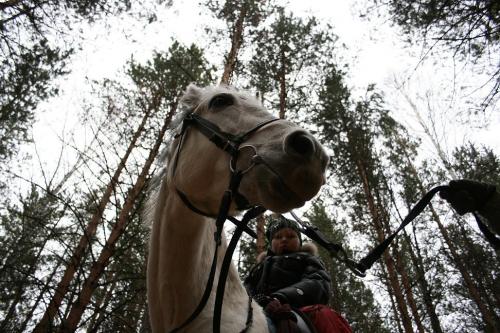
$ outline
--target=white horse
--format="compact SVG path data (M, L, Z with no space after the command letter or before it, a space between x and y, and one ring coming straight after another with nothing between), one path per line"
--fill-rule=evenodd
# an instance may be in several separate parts
M181 200L178 191L182 192L195 208L213 215L217 215L223 193L228 187L230 175L230 155L210 141L196 126L188 126L182 136L177 136L171 143L162 161L164 168L157 186L151 191L146 214L152 226L147 274L148 300L152 331L166 333L182 324L195 309L203 294L215 249L214 240L215 220L196 213ZM325 170L328 158L320 144L307 132L289 121L279 120L265 124L252 132L239 147L238 158L231 167L240 170L249 169L242 177L238 192L252 205L260 205L275 212L285 212L301 206L315 196L325 181ZM222 86L203 88L190 85L180 101L184 111L181 118L192 112L214 124L224 133L239 134L244 133L273 118L256 99L232 88ZM249 299L235 268L231 264L225 290L221 322L221 332L239 332L244 329L247 318ZM183 332L211 332L216 288L215 285L205 308L190 324L183 328ZM261 307L252 301L253 318L249 332L268 332L265 316ZM226 241L224 237L218 251L217 282L220 267L226 248ZM238 214L238 206L233 201L228 214ZM255 163L255 155L259 155L262 163Z

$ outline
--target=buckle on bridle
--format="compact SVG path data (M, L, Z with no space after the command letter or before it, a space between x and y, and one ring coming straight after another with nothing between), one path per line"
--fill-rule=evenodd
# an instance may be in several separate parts
M255 161L255 157L260 155L257 154L257 149L252 145L242 145L242 146L238 148L238 155L236 156L231 156L229 166L231 173L240 172L242 175L246 173L252 169L257 163ZM236 161L239 156L240 151L245 148L250 148L252 149L254 153L252 157L250 159L250 164L244 169L240 171L236 169Z

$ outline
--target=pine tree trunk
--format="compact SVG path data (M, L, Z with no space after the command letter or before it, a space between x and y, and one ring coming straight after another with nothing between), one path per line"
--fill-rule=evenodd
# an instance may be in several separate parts
M75 332L82 315L88 304L94 291L97 287L100 278L108 264L110 259L114 253L115 247L118 240L123 233L129 220L129 215L133 209L135 201L145 185L146 179L152 164L157 155L165 133L176 110L176 105L172 105L172 108L166 118L162 128L152 149L149 154L141 173L133 186L128 192L124 205L110 234L97 260L92 266L89 274L81 290L77 300L73 305L68 316L61 326L61 332Z
M405 291L406 295L407 302L409 306L419 333L424 333L425 329L422 323L414 297L414 295L411 286L409 277L402 261L401 255L398 250L394 250L397 266L398 273L400 274L402 283ZM411 244L408 245L411 247Z
M407 305L403 295L402 289L398 279L393 258L390 255L388 251L385 251L383 255L384 262L387 268L388 279L396 300L397 308L401 316L402 322L405 332L409 333L413 332L411 321L408 311ZM381 243L385 238L383 227L384 224L381 218L383 216L387 216L387 214L380 214L376 206L373 195L370 188L369 182L363 162L360 160L356 160L357 171L360 178L368 205L369 211L372 218L373 226L376 232L378 242Z
M244 23L247 12L247 6L243 1L241 4L241 9L237 20L233 29L231 41L231 47L229 52L224 66L224 71L221 80L220 84L230 84L231 78L234 72L236 66L237 58L238 53L241 46L242 38L243 40Z
M489 286L494 286L495 282L491 281L491 272L483 270L481 265L476 265L474 269L470 270L471 275L480 294L480 295L485 302L498 328L500 325L500 319L496 313L496 309L498 306L499 295L498 294L495 287L489 289ZM475 257L475 246L470 238L467 233L462 221L457 218L457 223L460 223L459 227L462 239L464 243L472 252L472 256ZM484 285L485 281L488 285ZM491 282L486 281L490 280Z
M398 310L397 309L394 295L393 290L390 283L388 274L385 266L381 265L381 267L383 275L383 281L387 289L391 305L392 312L394 316L394 320L397 326L398 330L399 333L403 333L403 329L402 325L401 318L398 314Z
M266 250L265 231L265 219L263 214L262 214L257 217L256 222L257 220L256 227L256 231L257 235L256 246L257 255L265 251Z
M418 254L418 258L414 251L413 243L404 229L402 233L406 242L408 245L408 249L413 267L416 272L416 276L418 285L423 298L426 311L430 319L432 328L434 333L442 333L442 330L439 319L436 313L432 297L429 286L425 278L423 260L420 254L417 240L415 237L415 247ZM385 184L389 191L392 203L396 209L396 210L401 221L403 221L403 218L398 210L393 190L388 183L386 178L384 177ZM418 319L417 326L421 332L424 330L419 316ZM415 301L413 300L412 310L413 314L417 313L418 314ZM407 276L404 268L398 267L399 273L403 272L402 276ZM405 287L408 290L409 279L406 277L404 281ZM398 142L403 149L405 146ZM409 207L410 203L406 203Z
M279 117L281 119L285 119L286 107L286 100L287 96L286 87L286 70L285 65L286 67L285 60L286 60L285 53L283 47L280 47L280 61L281 67L279 75L279 102L280 100Z
M429 285L425 277L425 272L423 266L423 261L417 241L415 241L416 254L411 247L409 251L413 266L416 271L417 282L423 299L427 314L431 322L432 332L437 333L443 333L440 321L435 308ZM411 241L409 236L404 231L404 237L409 244Z
M406 300L405 304L409 307L411 311L419 333L423 333L424 330L413 295L413 293L409 279L408 275L405 269L399 248L393 243L392 247L392 252L391 256L395 263L395 267L397 272L401 278L401 283L406 295ZM380 219L383 223L384 229L387 234L392 234L391 228L389 224L390 217L387 212L385 208L380 208ZM387 186L391 200L393 200L393 193L389 186ZM381 202L381 198L377 195L378 202ZM385 177L386 176L382 176L385 183L387 184ZM406 325L404 329L409 329ZM376 193L379 194L378 190Z
M107 205L129 157L144 129L146 123L154 107L150 107L145 113L139 126L135 132L132 139L111 180L108 184L100 200L96 211L85 229L84 234L81 238L71 257L64 273L42 318L35 328L33 333L44 333L48 331L50 324L57 313L72 281L77 269L81 262L85 252L101 221L104 210Z
M439 217L431 205L429 205L431 209L434 219L437 224L440 231L447 245L453 259L455 265L461 274L472 300L476 303L486 325L486 332L493 332L497 333L500 332L496 326L494 318L492 314L486 305L481 298L480 294L464 264L459 256L455 247L449 236L448 232L444 227Z
M404 328L404 332L409 333L413 332L411 321L401 287L396 272L394 261L392 257L386 252L384 254L384 261L387 267L390 286L392 288L396 301L397 308L401 316L402 322Z

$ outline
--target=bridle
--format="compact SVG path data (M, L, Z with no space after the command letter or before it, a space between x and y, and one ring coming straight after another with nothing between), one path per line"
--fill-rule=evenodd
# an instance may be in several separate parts
M270 169L270 165L264 161L261 156L257 154L257 149L251 145L241 145L247 140L256 132L260 129L269 124L281 120L278 118L273 118L262 122L242 134L236 135L222 131L217 125L202 117L196 113L190 111L183 120L181 132L175 136L181 138L178 144L174 164L173 174L174 176L186 132L189 127L193 127L198 130L219 148L226 152L230 155L230 159L229 168L231 173L230 184L229 188L232 192L236 205L239 210L247 210L250 206L248 200L238 192L238 189L241 178L257 164L263 164ZM254 153L250 165L243 170L237 170L236 164L240 151L246 148L252 149ZM177 189L177 193L181 193L181 198L189 207L197 213L209 217L215 217L215 214L205 213L198 209L193 209L194 205L186 201L187 197L183 195L181 191ZM282 183L282 177L271 167L271 171L277 175Z
M187 195L176 187L176 191L184 204L195 213L215 219L216 230L214 234L215 248L209 275L203 295L198 305L191 315L178 327L170 331L171 333L179 331L194 321L204 308L210 296L215 277L217 262L217 253L221 242L224 222L228 219L237 226L226 250L220 270L215 299L213 323L213 332L220 333L221 313L226 280L234 251L241 235L245 232L256 239L256 234L246 225L250 221L267 210L262 206L251 206L248 201L238 190L242 177L258 164L263 165L275 174L284 187L289 188L277 171L259 155L255 146L242 144L256 132L267 125L282 119L274 118L263 121L244 133L236 135L222 131L218 126L194 112L190 112L183 119L181 130L174 138L179 139L176 150L172 173L172 179L174 179L177 166L188 127L195 128L219 148L226 152L230 155L229 169L230 173L230 180L228 188L223 194L217 215L206 212L198 208L188 199ZM242 149L251 149L254 153L248 166L242 170L237 170L237 163L239 155ZM229 214L230 205L234 201L239 210L247 210L240 221ZM245 328L240 332L247 332L251 325L253 317L252 301L249 295L247 318Z

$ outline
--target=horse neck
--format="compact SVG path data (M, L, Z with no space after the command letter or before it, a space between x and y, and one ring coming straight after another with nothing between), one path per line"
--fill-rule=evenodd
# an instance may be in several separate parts
M157 202L161 206L156 208L150 247L148 271L148 289L151 310L156 312L165 327L170 327L178 325L188 317L201 299L208 278L215 247L214 237L215 225L214 221L194 213L186 207L175 192L164 187ZM245 297L245 292L233 266L229 272L226 290L232 290L231 294L226 292L224 303L232 304L231 298ZM213 292L203 312L211 311L200 317L211 316L213 309L214 294ZM224 235L218 254L218 266L220 266L226 247L226 241ZM153 322L156 318L151 318Z

